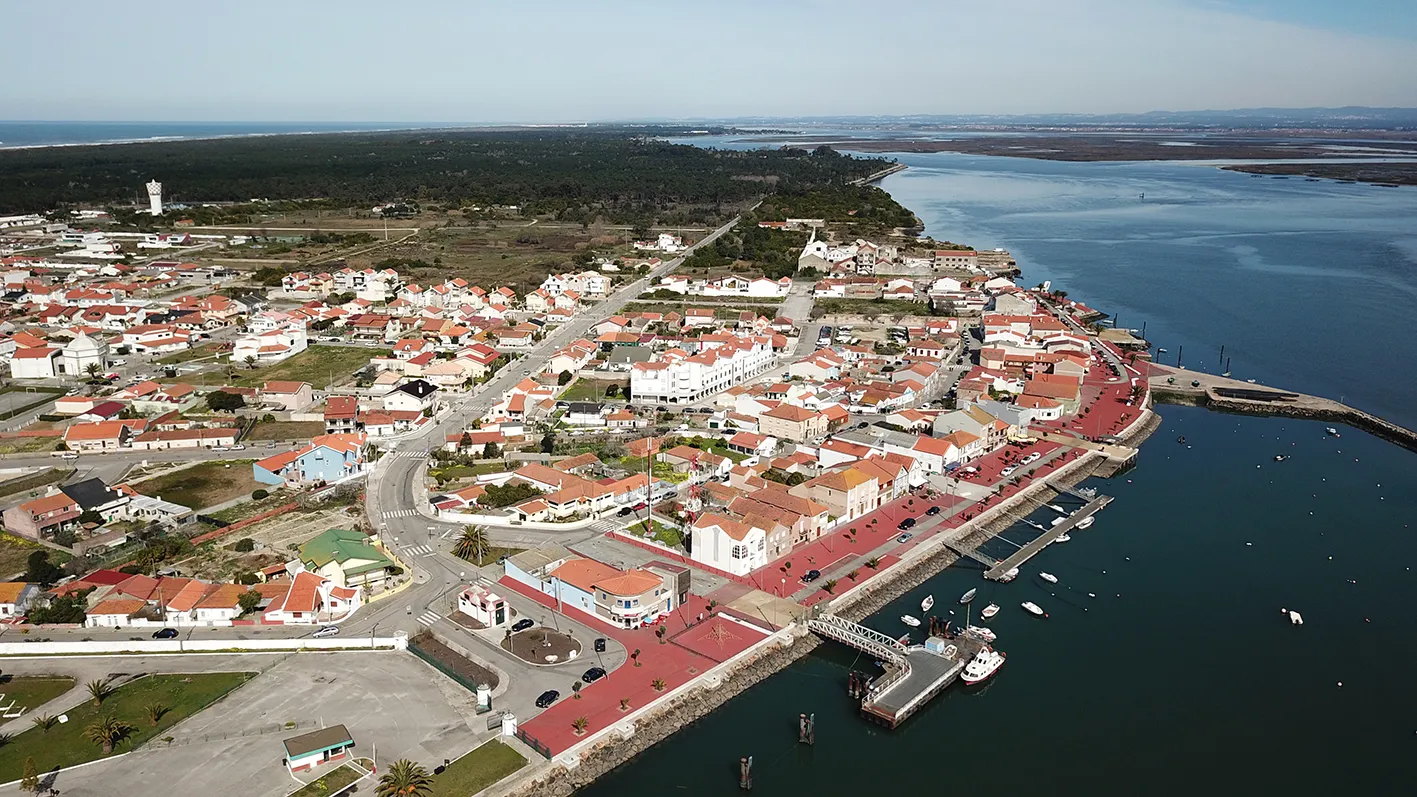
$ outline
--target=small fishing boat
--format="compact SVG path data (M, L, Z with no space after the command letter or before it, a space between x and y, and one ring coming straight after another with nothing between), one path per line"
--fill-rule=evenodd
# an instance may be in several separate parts
M1274 457L1274 461L1279 462L1285 461L1287 457L1283 455L1277 455Z
M910 615L906 614L900 618L903 623L911 627L917 627L921 624L920 620Z
M1165 348L1158 348L1157 351L1158 354L1164 354L1168 352L1169 351Z
M1288 614L1292 624L1297 625L1303 625L1303 619L1300 613L1296 611L1290 610Z
M1327 427L1325 431L1327 435L1335 437L1339 437L1341 436L1339 432L1336 428L1332 427Z
M1058 583L1057 577L1049 573L1045 572L1040 572L1039 575L1040 578L1049 583L1054 584Z
M1082 530L1089 528L1095 521L1095 516L1089 515L1076 524L1075 528Z
M1036 616L1046 617L1046 613L1036 603L1030 602L1024 602L1020 605L1027 611Z
M977 588L972 588L960 597L959 602L961 604L968 604L973 600L977 592Z
M1071 538L1068 534L1064 533L1055 538L1053 542L1060 543L1064 543L1070 541Z
M1055 526L1061 524L1067 518L1061 517L1057 517L1052 520L1050 525Z
M1013 581L1020 574L1020 570L1018 567L1014 567L1002 574L999 579L1000 582L1007 583Z
M980 626L968 626L964 633L991 643L997 640L997 635L991 629Z
M982 682L990 677L1001 667L1005 660L1005 655L986 647L979 652L966 666L960 677L965 684L974 684Z
M921 603L921 608L922 612L928 612L934 604L934 600L933 595L928 595Z
M1177 440L1178 444L1185 444L1186 440L1185 436L1184 435L1180 436L1179 436Z
M981 615L982 619L989 619L996 615L1001 608L996 604L991 603L982 610Z

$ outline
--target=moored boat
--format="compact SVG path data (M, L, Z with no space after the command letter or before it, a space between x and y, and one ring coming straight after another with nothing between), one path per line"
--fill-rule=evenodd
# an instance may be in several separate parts
M933 595L928 595L921 603L921 608L922 612L928 612L934 604L934 600Z
M917 627L921 624L920 620L910 615L906 614L900 618L903 623L911 627Z
M989 678L1001 667L1005 660L1005 654L985 647L967 664L960 677L965 684L976 684Z
M1064 543L1070 541L1070 537L1068 534L1064 533L1055 538L1054 542L1060 543Z
M1047 616L1040 606L1035 603L1028 601L1021 604L1022 608L1023 608L1030 613L1036 616L1046 617Z
M991 603L982 610L981 615L982 619L987 619L991 618L997 614L1000 608L997 604Z
M1006 583L1013 581L1020 574L1020 570L1017 566L1007 571L999 577L999 581Z
M1076 524L1075 528L1082 530L1089 528L1095 521L1095 515L1089 515Z
M1341 436L1337 429L1333 427L1327 427L1325 431L1327 435L1337 437Z
M977 588L972 588L960 597L959 602L961 604L968 604L973 600L977 592Z
M996 633L987 627L977 626L969 626L964 633L991 643L997 639Z
M1057 577L1049 573L1040 571L1039 576L1040 578L1049 583L1054 584L1058 583Z

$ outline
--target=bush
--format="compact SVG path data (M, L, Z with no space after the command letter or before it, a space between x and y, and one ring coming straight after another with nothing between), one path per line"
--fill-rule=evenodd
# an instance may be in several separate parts
M558 377L558 386L564 386L570 383L574 377L572 373L567 370L560 373Z
M268 498L270 494L267 490L259 488L250 493L252 500L262 500Z
M258 583L260 580L258 575L253 572L247 572L238 575L233 579L235 583L248 586Z
M209 408L214 411L231 411L239 409L246 405L242 395L221 391L213 391L206 396L206 402Z
M253 551L255 543L253 539L247 537L239 540L234 544L233 549L234 551L243 553Z

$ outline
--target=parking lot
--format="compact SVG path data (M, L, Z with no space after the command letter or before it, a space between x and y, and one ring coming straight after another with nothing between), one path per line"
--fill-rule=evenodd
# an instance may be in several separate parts
M52 786L68 797L108 797L115 794L239 794L261 797L285 795L299 786L282 764L282 739L312 731L320 725L346 724L355 740L355 755L372 756L377 746L377 763L382 767L399 758L411 758L429 769L468 751L481 739L492 735L474 714L475 697L408 653L302 653L286 657L221 702L174 728L170 748L158 741L130 755L60 774ZM300 723L298 729L261 733L288 722ZM213 669L210 659L202 669Z

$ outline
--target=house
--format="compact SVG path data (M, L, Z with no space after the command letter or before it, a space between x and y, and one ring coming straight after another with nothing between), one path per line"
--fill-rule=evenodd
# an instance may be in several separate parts
M65 374L80 375L87 373L90 367L96 365L98 371L105 371L109 363L107 342L100 339L94 339L81 332L62 348L61 353L62 366Z
M283 743L286 753L284 763L291 773L307 771L321 764L345 759L355 745L351 735L343 724L322 728L316 731L285 739Z
M306 569L330 580L340 587L364 586L381 583L387 579L391 570L396 567L395 563L371 542L370 538L361 532L341 529L330 529L311 539L300 546L300 558Z
M116 597L103 600L88 609L85 623L85 627L124 627L129 625L134 616L145 611L148 607L148 601L134 598Z
M299 450L281 453L257 462L253 464L254 478L260 483L277 486L288 484L295 486L318 481L333 482L363 473L365 464L364 453L367 437L361 433L348 434L328 434L314 438L309 445Z
M703 513L691 525L691 558L695 561L738 576L743 576L767 564L767 529L757 523L734 519L718 513Z
M300 569L290 583L289 588L278 600L273 599L263 614L263 622L275 624L314 624L318 622L341 619L350 615L362 605L359 589L339 586L329 580L307 570Z
M734 434L727 441L727 445L730 450L746 454L764 457L770 457L776 449L777 442L774 438L750 432L742 431Z
M107 522L124 517L132 496L122 490L106 485L101 479L91 478L62 486L58 490L77 503L81 511L95 511Z
M631 368L631 394L635 402L674 404L696 401L759 375L773 365L774 357L770 338L757 335L722 334L700 338L700 351L692 355L683 349L672 349L657 354L654 360L634 364Z
M509 621L509 608L504 599L479 584L464 588L459 594L457 606L458 611L488 628L500 627Z
M305 321L301 319L292 319L277 328L260 333L252 332L237 338L233 345L231 359L233 363L253 363L268 364L283 361L308 349L308 335Z
M358 400L355 396L328 396L324 414L325 434L351 434L357 432Z
M133 438L131 444L134 450L166 450L180 448L206 448L227 447L235 445L239 429L235 427L211 427L209 428L191 428L147 431Z
M90 423L72 423L65 431L63 438L70 451L92 451L115 450L127 445L135 432L146 429L146 422L141 420L112 420Z
M758 431L763 435L792 441L798 443L804 443L824 437L827 432L827 417L819 412L783 403L759 415Z
M60 349L49 347L37 347L35 348L17 349L10 357L10 368L12 379L47 379L55 377L59 372Z
M264 404L274 404L287 411L301 411L313 403L312 387L309 383L293 381L269 381L264 383L259 396L260 401Z
M562 419L564 423L574 426L606 426L606 421L604 415L604 405L596 402L570 402L566 413Z
M385 410L394 411L415 411L420 412L434 409L437 404L437 387L429 382L422 379L416 379L404 383L395 388L383 397L383 406Z
M25 582L0 582L0 619L20 617L25 614L34 598L39 592L39 585Z
M867 474L852 464L838 470L830 471L790 488L789 493L812 500L828 507L831 516L839 522L856 518L879 505L879 485L875 476Z

